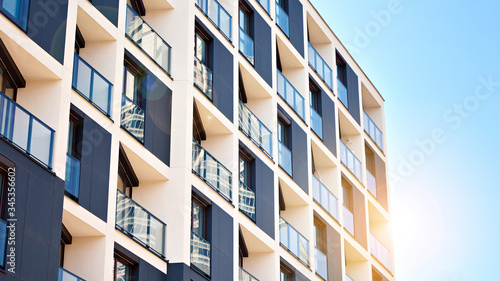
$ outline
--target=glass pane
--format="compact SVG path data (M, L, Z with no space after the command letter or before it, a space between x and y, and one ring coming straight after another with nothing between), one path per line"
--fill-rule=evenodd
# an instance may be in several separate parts
M285 99L287 103L293 107L294 103L294 89L292 85L288 81L285 86L286 87L285 92Z
M150 221L150 241L151 245L150 246L156 251L160 253L164 253L164 241L165 229L165 225L157 219L151 216Z
M203 237L204 219L204 208L199 205L195 203L193 203L193 209L192 213L193 218L192 227L192 231L198 235L198 236Z
M18 108L14 108L13 125L13 131L11 140L20 147L25 150L27 150L28 136L28 132L30 116L25 112Z
M129 281L130 279L130 267L118 260L116 260L115 279L115 281Z
M299 256L300 260L304 262L305 264L309 265L309 242L301 235L299 235Z
M231 18L229 14L224 10L221 7L220 12L220 25L219 27L222 32L230 39L231 39Z
M40 160L45 163L50 163L50 152L52 136L52 132L38 121L33 119L31 140L31 144L30 153Z
M93 93L92 100L97 106L109 114L109 106L110 88L110 84L100 76L94 73L93 89Z
M91 87L90 89L91 70L83 61L79 60L78 59L77 66L77 70L78 72L76 76L76 81L74 81L75 86L74 84L73 86L82 94L86 97L88 98L90 97L90 93Z
M80 162L74 158L69 155L67 155L66 167L65 180L65 190L77 198L78 198L79 194L80 169Z
M143 23L142 29L143 27L143 35L140 41L138 42L141 47L149 56L154 57L157 37L153 30L147 25Z
M21 7L22 1L20 0L3 0L3 2L2 7L8 12L15 17L15 18L20 19Z
M288 226L284 220L280 217L280 226L279 224L280 230L280 243L288 247L289 242L288 241Z
M289 243L288 248L292 253L298 257L300 257L299 254L299 235L297 231L294 228L290 227L289 228Z

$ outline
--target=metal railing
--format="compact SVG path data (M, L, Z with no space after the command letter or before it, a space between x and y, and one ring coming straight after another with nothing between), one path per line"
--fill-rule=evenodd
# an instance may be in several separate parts
M346 230L353 236L354 236L354 216L350 210L344 205L343 206L343 225Z
M79 194L80 171L81 165L80 161L68 154L67 155L66 167L65 176L65 190L70 193L70 194L76 198L78 198Z
M304 99L302 96L293 86L277 68L277 91L279 95L283 98L290 107L292 107L301 119L305 120L305 116Z
M309 64L318 75L332 91L333 88L333 81L332 70L315 49L312 45L312 44L308 42L308 60Z
M256 220L255 205L255 192L247 186L242 182L240 181L239 186L240 184L239 191L239 209L251 219L254 221Z
M239 30L239 50L246 58L253 66L254 64L254 58L255 60L254 53L254 42L252 38L240 27Z
M209 276L211 275L211 244L207 241L199 236L195 233L191 232L190 258L191 264L195 266L204 273Z
M259 280L242 268L240 266L239 275L239 281L259 281Z
M306 265L309 266L310 262L309 257L310 257L309 250L309 241L304 237L293 227L280 216L279 226L280 236L280 243L282 246Z
M204 181L227 200L232 203L232 191L231 187L232 177L232 173L224 166L214 157L209 153L200 145L195 141L193 141L193 146L192 171L199 177Z
M171 46L142 19L131 7L127 5L126 22L126 36L132 41L148 56L160 66L166 73L170 74L171 54Z
M213 75L211 70L202 62L195 56L194 59L194 83L197 88L201 91L211 100L212 100L212 79Z
M232 18L229 13L225 10L219 2L215 0L197 0L196 4L203 13L214 23L224 36L231 40Z
M275 4L276 10L276 17L275 19L278 26L288 38L289 36L289 19L288 15L278 3L276 1L276 6Z
M83 97L92 103L97 108L108 116L111 116L112 94L112 84L78 55L74 53L74 61L72 83L72 88Z
M242 101L239 101L239 127L242 132L246 135L258 146L270 157L272 158L272 134L270 130L248 109Z
M376 125L366 112L364 112L364 130L381 150L383 151L384 150L383 145L383 135L381 131Z
M327 259L326 255L317 248L315 248L315 272L325 280L329 279L328 278L327 273Z
M350 108L348 106L348 94L347 89L343 82L338 78L337 79L337 94L338 98L346 108Z
M0 135L12 143L33 158L50 169L52 166L52 157L54 137L54 130L48 126L32 114L1 92L0 93Z
M257 0L259 3L264 9L269 15L270 13L270 0Z
M126 96L122 95L121 120L121 127L128 131L132 135L139 141L144 144L145 119L145 111L137 105Z
M377 196L377 192L376 179L368 169L366 169L367 184L367 188L370 193L376 198Z
M390 271L391 271L391 254L389 250L371 233L370 234L370 250L373 256L386 268Z
M278 141L278 161L279 165L288 175L292 176L292 156L291 152L282 142Z
M312 179L313 195L314 200L317 202L337 220L338 220L338 199L321 183L319 179L318 179L313 175Z
M323 126L322 125L322 116L319 115L313 107L311 107L310 110L310 116L311 122L310 122L312 130L317 134L320 139L322 139Z
M118 229L124 232L142 245L164 257L165 255L165 244L166 224L161 221L144 208L138 204L119 190L117 190L116 207L116 225Z
M340 159L343 164L362 182L362 166L360 161L354 154L345 144L343 141L340 141Z
M68 271L63 268L59 268L58 275L58 281L85 281L85 280Z

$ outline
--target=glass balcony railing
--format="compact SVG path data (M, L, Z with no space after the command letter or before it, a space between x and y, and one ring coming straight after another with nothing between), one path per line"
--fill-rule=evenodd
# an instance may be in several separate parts
M366 112L364 112L364 130L381 150L383 151L383 135L381 131L375 124L371 118L370 118Z
M318 75L332 91L333 88L333 81L332 70L310 43L308 43L308 60L309 64Z
M337 92L338 98L346 108L350 108L348 106L348 94L347 89L343 82L338 78L337 79Z
M211 274L211 244L193 232L191 232L190 263L195 266L209 277Z
M195 141L193 141L193 156L192 171L210 186L227 200L232 203L232 191L231 187L232 177L232 173L218 161L200 145Z
M304 237L294 228L280 216L279 226L280 236L280 243L282 246L306 265L309 266L310 262L309 257L310 257L309 250L309 241Z
M269 15L270 13L270 0L258 0L259 3L264 9Z
M108 116L111 116L112 92L112 84L79 56L74 53L74 62L73 71L72 88L83 97L92 103L98 109Z
M276 8L276 19L275 19L278 26L288 38L289 36L289 19L288 15L279 4L277 1L275 6Z
M251 219L254 221L256 220L255 205L255 192L252 190L242 182L240 181L239 186L240 184L239 191L239 209Z
M240 268L239 273L239 281L260 281L242 268Z
M253 40L243 29L239 28L239 50L246 58L253 66L254 64L254 42Z
M64 269L63 268L59 268L58 275L58 281L85 281L85 280Z
M291 152L282 142L278 141L278 159L279 165L288 175L292 176L292 157Z
M320 139L322 139L322 118L316 111L316 110L311 107L310 109L311 127L313 131L317 134Z
M211 100L212 100L212 71L202 62L196 57L194 57L194 83L197 88L201 91Z
M338 221L338 200L313 174L312 180L313 194L313 199L317 202Z
M305 120L305 116L304 99L301 95L285 77L277 68L277 89L278 93L286 102L290 107L292 107L302 120Z
M320 249L315 248L315 272L325 280L329 279L328 278L327 273L327 258L325 254L319 250Z
M165 243L166 225L144 208L138 204L119 190L117 190L116 215L116 225L118 229L122 231L147 248L155 252L163 257L165 256Z
M272 134L270 130L248 109L242 101L239 101L239 127L242 132L246 135L258 146L270 157L272 158Z
M215 0L197 0L196 4L203 13L214 23L224 36L231 40L231 26L232 18L229 13L225 10L219 2Z
M343 141L340 141L340 148L341 162L355 175L358 180L362 181L362 166L360 161L359 160L349 148L345 145Z
M384 267L390 271L391 271L391 254L389 250L371 233L370 234L370 249L372 254Z
M367 182L367 188L370 193L376 198L377 196L377 192L376 179L368 169L366 170Z
M353 236L354 236L354 216L350 210L344 205L343 208L343 225L346 230Z
M145 117L145 111L128 98L127 96L123 95L122 97L121 120L121 126L126 130L139 141L144 144Z
M22 107L1 92L0 93L0 134L9 141L39 162L49 168L52 168L52 156L54 136L54 130L49 127Z
M0 219L0 253L3 253L1 254L0 255L0 267L4 269L6 264L5 255L7 247L7 234L8 236L7 229L7 223L4 221Z
M170 45L163 40L161 36L156 33L130 6L127 6L126 21L126 34L129 39L137 45L140 49L163 69L166 73L170 74L171 50Z
M345 277L346 277L346 281L354 281L350 276L346 274Z
M78 198L79 194L80 171L80 165L81 167L80 161L68 154L67 155L66 167L65 178L65 190L70 193L70 194L76 198Z

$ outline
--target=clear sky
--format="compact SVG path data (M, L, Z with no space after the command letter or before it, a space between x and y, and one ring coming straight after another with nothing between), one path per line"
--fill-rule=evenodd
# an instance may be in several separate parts
M398 281L451 281L500 280L500 164L495 160L500 158L500 31L500 0L462 1L440 0L310 0L346 47L386 100L386 124L389 165L389 171L393 179L391 187L396 263L396 276Z

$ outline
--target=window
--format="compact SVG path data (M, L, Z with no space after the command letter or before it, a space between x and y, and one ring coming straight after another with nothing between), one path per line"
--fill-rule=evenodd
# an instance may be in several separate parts
M81 150L83 130L83 118L71 109L70 114L69 124L68 143L68 147L67 154L78 160L81 160Z
M250 36L250 28L251 10L242 2L240 2L239 9L239 26L246 34Z
M327 248L326 245L326 231L324 223L323 223L315 217L314 222L314 246L322 252L325 253Z
M129 281L133 280L132 275L133 277L133 271L134 263L132 262L123 255L119 253L115 252L114 259L114 268L113 273L114 277L113 281Z
M286 1L288 0L276 0L276 2L285 12L286 10Z
M337 77L340 82L345 85L346 85L346 64L337 52L336 57Z
M16 24L22 29L26 32L27 25L27 21L29 5L30 0L0 0L0 10Z
M251 187L251 169L252 159L245 152L240 150L239 161L239 170L240 182L244 183L247 187Z
M199 237L204 238L206 237L206 209L205 204L204 204L199 200L195 198L193 198L192 203L192 224L191 228L193 233L197 234Z
M351 185L344 180L342 180L342 186L343 204L348 210L352 211L352 189Z
M280 269L280 281L292 281L293 276L293 272L285 266L286 265L281 264Z
M285 145L287 147L289 147L289 136L288 138L289 132L289 123L288 123L283 119L279 117L278 120L278 141Z
M64 261L65 247L66 245L70 245L72 242L72 237L71 235L63 223L61 229L60 248L59 265L60 267L64 267Z
M196 27L195 34L195 55L201 62L207 66L208 66L208 54L209 38L204 34L200 28Z
M375 175L375 155L373 151L369 148L366 145L365 148L366 154L365 152L366 160L366 168L374 177Z
M75 43L74 52L79 55L81 49L85 47L85 41L81 32L78 26L77 25L76 30Z
M124 95L128 98L134 103L140 107L141 107L141 90L140 92L141 79L144 73L139 67L129 61L129 60L125 59L124 68L124 78L123 91Z
M8 74L8 72L4 65L0 62L0 91L6 95L10 98L15 101L16 97L17 89L11 78Z
M132 198L132 190L134 186L139 186L139 181L127 156L126 155L125 151L120 144L119 156L118 179L117 185L117 189L130 198Z
M317 86L312 82L310 82L310 92L309 90L310 96L310 105L312 109L319 113L320 111L320 96L321 92Z

